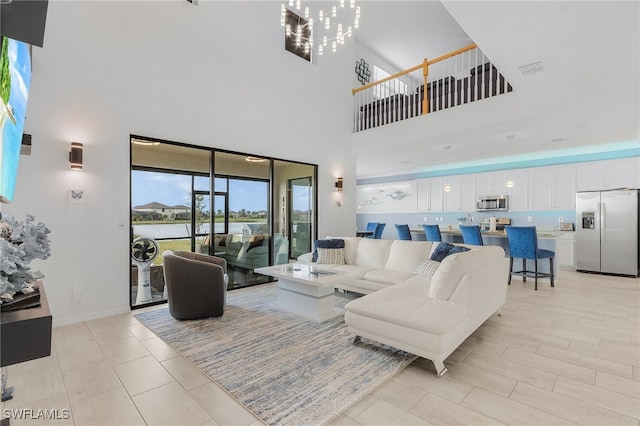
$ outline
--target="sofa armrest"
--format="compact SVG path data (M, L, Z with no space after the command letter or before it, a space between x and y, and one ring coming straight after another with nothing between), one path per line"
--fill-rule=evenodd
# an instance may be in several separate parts
M429 296L435 299L440 299L449 300L465 276L474 274L477 271L481 271L489 266L497 263L503 266L505 257L505 253L503 248L498 246L477 246L468 251L447 256L436 271L431 280L431 286L429 290Z

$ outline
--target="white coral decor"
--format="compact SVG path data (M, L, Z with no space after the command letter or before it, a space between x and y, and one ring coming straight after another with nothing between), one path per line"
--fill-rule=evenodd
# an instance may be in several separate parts
M0 302L12 300L15 293L20 292L25 294L33 292L32 285L36 280L41 279L44 275L39 271L32 271L28 263L35 259L47 259L50 254L50 241L47 236L51 232L41 221L34 225L34 216L28 214L24 222L17 221L9 214L0 215Z

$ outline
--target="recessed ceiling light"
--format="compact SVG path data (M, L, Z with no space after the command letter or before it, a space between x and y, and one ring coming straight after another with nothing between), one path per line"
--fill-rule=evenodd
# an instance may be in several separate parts
M253 156L246 156L245 159L247 162L258 163L266 162L268 160L265 158Z
M507 140L511 140L515 139L516 135L512 134L508 135L506 137Z
M131 141L134 144L144 146L156 146L160 144L160 142L147 140L144 140L132 138Z
M528 76L536 74L541 72L545 70L542 64L540 59L539 61L533 62L519 67L520 70L523 75L527 75Z
M576 128L583 128L588 126L588 124L586 123L581 123L577 125Z
M560 142L562 142L566 139L562 138L555 138L551 140L551 141L555 143Z

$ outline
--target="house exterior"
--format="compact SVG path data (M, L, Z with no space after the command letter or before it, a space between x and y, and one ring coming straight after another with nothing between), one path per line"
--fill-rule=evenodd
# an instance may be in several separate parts
M190 207L182 205L169 206L156 202L153 202L142 205L132 207L135 212L146 213L153 213L153 217L159 217L160 219L179 220L188 220L191 216L191 211Z

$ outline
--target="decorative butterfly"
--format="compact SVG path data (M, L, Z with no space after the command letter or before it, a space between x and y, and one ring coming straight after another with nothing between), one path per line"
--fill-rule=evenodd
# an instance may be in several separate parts
M77 191L71 190L71 195L73 199L81 199L84 191L79 190Z

